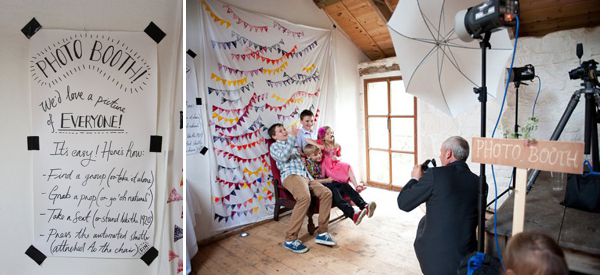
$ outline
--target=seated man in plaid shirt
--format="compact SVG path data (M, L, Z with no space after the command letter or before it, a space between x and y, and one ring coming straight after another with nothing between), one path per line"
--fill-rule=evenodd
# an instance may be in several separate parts
M296 141L297 129L293 129L290 136L282 124L278 123L271 126L268 131L269 135L276 141L270 146L270 155L276 162L277 167L280 171L283 186L292 193L296 203L293 209L284 244L285 248L297 253L303 253L309 250L297 237L311 202L311 191L320 201L318 220L318 228L315 243L332 246L336 244L331 235L327 232L332 202L332 195L331 191L320 183L314 180L307 170L296 147Z

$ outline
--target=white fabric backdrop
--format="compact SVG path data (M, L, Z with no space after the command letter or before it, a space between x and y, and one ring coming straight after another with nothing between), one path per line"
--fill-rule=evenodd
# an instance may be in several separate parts
M266 131L269 126L277 122L283 123L286 128L301 127L298 114L305 109L311 109L315 114L318 127L331 120L326 115L332 113L334 89L334 79L331 31L294 24L283 20L245 11L215 0L201 1L202 38L203 62L198 68L202 77L199 81L199 93L203 94L207 104L207 117L210 121L207 146L212 145L212 180L209 184L212 191L213 230L223 229L267 219L272 216L274 201L273 189L265 139L269 137Z

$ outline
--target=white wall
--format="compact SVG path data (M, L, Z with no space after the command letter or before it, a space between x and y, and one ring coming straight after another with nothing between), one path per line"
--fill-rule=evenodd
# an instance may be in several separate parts
M540 38L527 37L519 39L514 66L519 67L529 64L533 64L542 81L542 89L536 107L536 117L540 118L539 129L531 135L538 140L549 140L574 91L579 89L580 80L570 80L567 72L579 66L575 53L576 43L584 43L584 54L582 61L593 59L600 60L600 28L594 29L578 29L552 33ZM433 158L439 159L439 148L445 139L454 135L462 136L470 141L472 137L480 137L480 106L478 105L454 118L448 116L426 102L418 100L418 162ZM584 109L585 100L583 96L559 140L583 141ZM531 116L532 108L538 88L537 79L528 86L522 85L519 90L519 125L525 125L527 117ZM510 84L502 117L494 137L501 138L505 128L513 132L515 115L515 92L514 85ZM486 136L490 138L497 120L504 92L505 81L498 90L496 99L488 98L487 109ZM499 194L507 188L513 167L494 166ZM366 167L364 119L361 119L360 138L360 153L363 160L363 167ZM399 71L361 76L361 92L358 97L363 98L362 80L367 79L401 75ZM486 169L487 180L490 187L488 202L494 199L493 181L491 167L487 164ZM374 65L390 65L398 62L392 59L376 61ZM480 174L479 164L467 161L474 174ZM363 103L360 108L361 114L365 113ZM508 196L503 196L498 202L503 202ZM508 60L506 67L511 66ZM361 63L362 67L369 65Z
M360 85L358 78L357 64L369 59L337 29L334 32L334 51L336 67L336 100L335 125L330 125L335 129L338 142L344 147L343 154L345 160L358 170L361 163L357 145L358 137L355 130L359 128L359 119L362 115L358 110L359 99L358 92ZM254 1L224 0L225 3L244 9L287 20L293 23L332 30L332 23L324 11L319 9L312 1L306 0L302 1L292 0L258 0ZM198 155L191 155L186 158L186 180L194 189L201 205L201 214L198 218L198 227L195 231L199 241L218 234L211 229L212 211L210 201L210 179L209 158L208 153L206 156ZM200 14L198 9L199 1L195 0L187 0L186 45L195 52L199 52L200 43L199 18ZM197 73L198 77L203 76L198 69ZM195 62L200 62L197 56ZM201 68L197 64L196 68ZM199 82L203 81L199 77Z
M33 201L31 156L27 150L26 137L31 134L31 113L29 69L29 41L19 30L34 17L47 29L135 31L143 31L151 20L167 34L158 46L159 77L157 134L163 136L163 153L173 148L166 148L169 140L169 126L175 83L175 66L180 58L177 54L178 43L181 36L182 2L166 0L146 1L140 0L120 1L116 0L94 1L86 1L2 0L0 7L0 89L0 151L2 155L0 162L0 255L0 274L158 274L159 266L158 258L149 267L139 259L99 259L52 257L39 266L24 253L33 241ZM157 173L156 202L165 201L166 153L157 155ZM163 213L163 203L156 203L157 218L154 245L161 253L168 253L168 249L161 248Z

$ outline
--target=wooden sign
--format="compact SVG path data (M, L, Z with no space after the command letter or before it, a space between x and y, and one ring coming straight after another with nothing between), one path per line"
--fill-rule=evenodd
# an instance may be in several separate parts
M583 174L583 154L584 146L583 142L545 141L537 141L535 145L525 146L525 140L519 139L503 139L481 138L473 138L471 145L471 157L473 162L509 166L520 168L530 168L539 170L577 174Z

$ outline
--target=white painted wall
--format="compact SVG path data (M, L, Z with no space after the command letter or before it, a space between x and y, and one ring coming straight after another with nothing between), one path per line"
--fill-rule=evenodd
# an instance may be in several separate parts
M359 171L361 163L359 151L357 146L358 142L357 130L359 127L361 114L358 108L360 99L357 95L360 87L357 68L358 63L369 59L349 40L337 28L334 32L334 50L336 70L336 80L335 125L330 125L336 130L336 139L344 148L343 153L344 161L348 162ZM332 23L325 12L317 7L312 1L306 0L301 1L293 0L259 0L253 1L231 0L224 0L225 3L247 10L287 20L293 23L332 30ZM220 233L215 231L211 228L212 212L210 202L210 166L208 162L209 158L208 153L206 156L198 155L191 155L187 157L186 172L186 181L194 190L200 202L200 209L201 215L197 217L198 225L196 232L199 241ZM200 37L198 0L187 0L186 47L200 53L200 40L205 38ZM202 82L200 68L201 57L195 57L198 80Z
M533 64L542 81L542 89L538 101L535 114L540 119L539 128L532 136L539 140L549 140L574 91L579 89L580 80L570 80L567 72L579 66L575 53L576 43L584 43L584 54L582 61L593 59L600 60L600 28L594 29L578 29L551 33L542 38L527 37L519 39L514 66L519 67L529 64ZM480 105L476 106L453 119L425 102L418 100L418 163L434 157L439 160L439 149L443 141L450 136L459 135L470 141L472 137L480 137ZM559 140L583 141L584 109L585 100L583 96ZM519 125L525 125L527 117L531 116L532 108L538 88L537 79L528 86L522 85L519 90ZM505 105L499 127L494 137L501 137L505 128L513 132L515 115L515 92L514 85L510 84ZM496 99L489 98L487 105L486 136L490 137L497 120L504 92L504 83L498 90ZM513 167L494 166L499 194L507 188ZM400 71L368 75L361 77L360 99L364 98L362 80L367 79L401 75ZM362 167L366 167L364 117L360 127L360 139ZM494 190L491 168L488 164L486 170L487 181L490 186L488 202L494 199ZM371 65L390 65L397 61L392 58L371 63ZM467 161L474 174L480 174L479 164ZM364 103L360 103L360 112L364 114ZM498 202L503 202L507 196L503 196ZM361 67L370 65L364 62ZM511 66L508 60L506 67ZM407 181L411 175L406 175Z
M158 258L149 267L139 259L105 259L50 257L40 267L24 253L33 241L33 201L31 156L26 149L26 137L31 134L31 111L29 73L29 41L19 30L34 17L47 29L137 31L143 31L151 20L167 34L158 46L159 77L157 134L163 136L163 152L168 151L170 121L175 82L176 65L178 60L177 51L181 37L182 17L182 1L162 0L148 1L138 0L122 1L116 0L94 1L84 1L2 0L0 7L0 77L0 149L2 156L0 163L0 255L0 274L158 274L159 266ZM164 203L157 203L166 200L165 184L166 172L166 153L157 155L157 164L156 211L157 215L154 245L161 253L168 253L168 249L162 249L161 244Z

